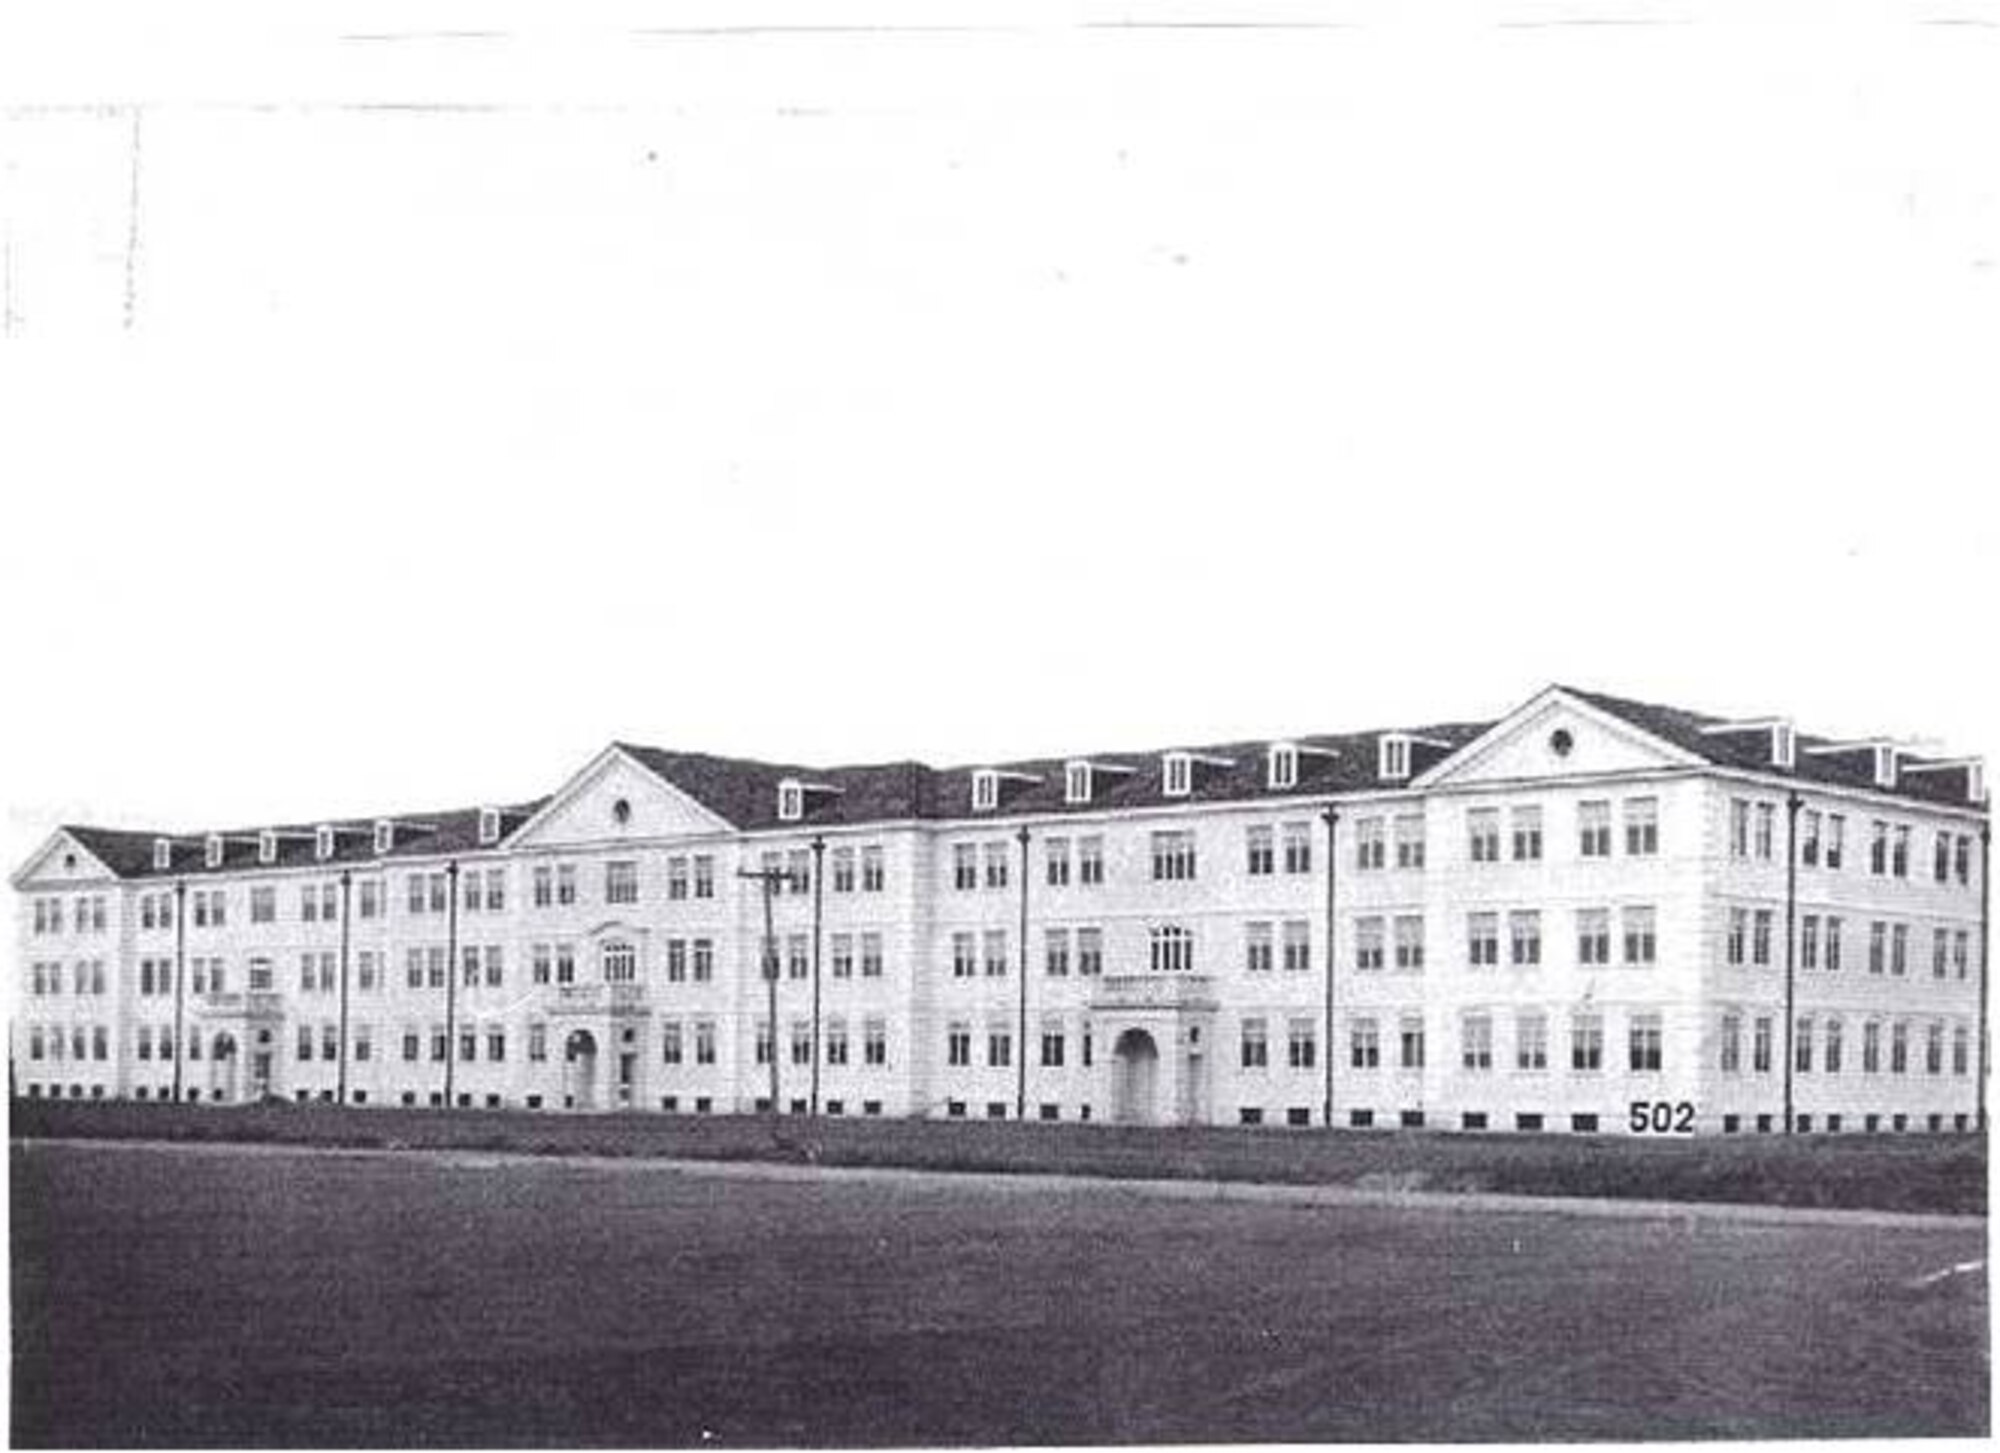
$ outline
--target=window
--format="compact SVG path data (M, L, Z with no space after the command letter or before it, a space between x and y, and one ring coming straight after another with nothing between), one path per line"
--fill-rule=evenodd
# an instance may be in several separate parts
M1170 797L1184 797L1190 795L1192 782L1192 759L1186 752L1172 752L1165 755L1162 760L1163 794Z
M1083 927L1076 930L1076 950L1077 972L1079 976L1093 976L1101 973L1103 960L1102 930L1095 927Z
M1731 1013L1722 1016L1718 1041L1719 1047L1719 1068L1723 1073L1736 1074L1741 1073L1741 1016Z
M1065 977L1069 974L1070 956L1070 934L1067 928L1053 928L1045 930L1045 972L1048 977Z
M808 935L801 933L787 934L785 945L786 977L793 981L803 981L809 977L810 960Z
M1288 874L1309 874L1312 869L1312 824L1305 822L1283 824L1284 871Z
M983 850L985 886L989 889L1005 889L1009 884L1009 866L1008 845L1003 841L984 844Z
M1371 971L1383 969L1385 961L1385 920L1377 916L1368 916L1355 919L1356 969L1360 971Z
M1949 881L1951 869L1951 849L1952 839L1949 833L1941 831L1935 833L1933 875L1935 882L1944 883Z
M1515 861L1534 861L1542 858L1542 813L1540 807L1526 806L1514 808L1511 817L1512 839L1512 855Z
M1424 919L1418 915L1399 915L1394 919L1393 930L1395 965L1399 971L1420 971L1424 963Z
M810 1023L806 1021L794 1021L790 1027L789 1038L789 1054L791 1064L795 1066L806 1066L812 1062L813 1041Z
M1755 854L1758 859L1768 861L1773 857L1775 805L1769 802L1758 802L1756 806Z
M1611 810L1609 801L1587 801L1578 803L1579 855L1585 858L1608 858L1611 853Z
M1752 933L1751 960L1754 966L1769 966L1772 961L1772 945L1774 914L1772 909L1758 908L1752 913Z
M1509 913L1510 962L1515 966L1536 966L1541 962L1541 927L1539 910L1522 910Z
M863 932L860 938L861 948L861 972L863 978L881 978L883 971L883 942L880 932Z
M969 1028L961 1025L953 1025L947 1031L947 1065L955 1067L965 1067L971 1065L971 1034Z
M1960 930L1954 931L1952 954L1954 977L1959 980L1963 980L1967 977L1969 957L1969 930Z
M1088 804L1092 799L1092 774L1090 764L1082 761L1074 761L1067 764L1065 770L1065 802L1072 805Z
M1313 1069L1316 1064L1316 1035L1313 1021L1305 1019L1291 1019L1287 1026L1287 1062L1289 1067L1295 1070Z
M1954 876L1957 883L1963 886L1969 884L1970 859L1972 838L1968 835L1958 835L1955 840L1954 861Z
M1652 797L1626 799L1623 805L1627 856L1657 856L1659 846L1658 800Z
M1295 745L1288 743L1277 743L1270 747L1267 758L1267 786L1273 790L1286 790L1296 786L1298 778L1298 752Z
M1045 880L1049 887L1067 887L1070 881L1071 869L1070 842L1067 837L1050 837L1044 843L1045 863Z
M1899 1076L1908 1072L1908 1021L1898 1020L1891 1024L1890 1072Z
M1577 916L1578 941L1577 958L1578 965L1602 967L1610 963L1610 913L1608 909L1579 909Z
M1750 828L1752 804L1745 799L1731 799L1729 806L1730 812L1729 849L1731 858L1748 859L1750 852Z
M797 822L804 816L804 789L799 782L788 779L779 783L778 791L777 814L780 821Z
M1820 921L1817 915L1803 915L1800 921L1799 962L1801 970L1813 970L1819 967L1819 935Z
M1894 830L1891 849L1891 876L1900 879L1908 878L1910 856L1911 830L1907 825L1897 825Z
M1634 1073L1657 1072L1663 1069L1662 1025L1661 1016L1655 1013L1633 1015L1629 1025L1629 1068Z
M1841 967L1842 947L1841 939L1842 921L1838 916L1830 916L1826 919L1825 946L1825 966L1828 972L1838 971Z
M1489 1015L1483 1013L1467 1014L1461 1022L1462 1067L1467 1071L1482 1072L1493 1068L1492 1021Z
M1380 1067L1381 1059L1380 1035L1378 1023L1374 1018L1358 1018L1350 1022L1350 1065L1356 1069L1376 1069Z
M886 1036L886 1021L879 1019L864 1020L863 1037L864 1064L870 1067L884 1067L887 1063Z
M261 886L250 889L250 906L249 913L251 924L267 924L275 921L275 889L268 886Z
M1425 1066L1425 1025L1420 1015L1404 1015L1399 1020L1399 1067L1405 1071L1420 1070Z
M1040 1063L1045 1068L1061 1068L1065 1062L1065 1044L1064 1033L1059 1023L1043 1026L1040 1038Z
M1245 925L1245 967L1248 972L1257 973L1270 971L1274 963L1274 948L1273 925L1268 922L1250 922Z
M1196 861L1194 835L1187 831L1161 831L1151 834L1152 877L1156 881L1185 881L1196 877Z
M714 859L712 855L696 855L692 861L694 880L694 897L698 900L713 899L715 895L715 874Z
M1821 843L1821 814L1818 810L1806 809L1799 814L1799 858L1802 866L1815 867L1819 864Z
M991 811L999 806L999 775L994 769L976 769L972 775L972 808L976 811Z
M1266 1021L1261 1018L1246 1018L1240 1024L1240 1051L1241 1067L1245 1069L1262 1069L1268 1066L1268 1049Z
M1004 930L986 930L982 937L984 975L989 978L1002 978L1007 976L1009 970L1008 933Z
M1891 930L1891 974L1900 977L1905 975L1907 970L1909 932L1908 925L1899 923L1894 925Z
M831 936L830 945L831 976L835 979L848 979L853 976L854 962L854 936L850 933L836 933Z
M811 891L812 881L810 850L801 848L788 851L786 855L785 876L785 888L794 895L805 895Z
M1656 910L1650 906L1626 907L1623 912L1624 963L1629 966L1651 966L1657 961Z
M1246 835L1247 857L1247 871L1250 876L1268 876L1274 874L1276 863L1275 835L1273 828L1266 826L1256 826L1248 829Z
M969 891L978 887L978 869L977 844L956 842L953 846L953 886L956 891Z
M1097 836L1078 838L1077 846L1078 862L1078 883L1085 886L1101 885L1104 879L1104 863L1102 838Z
M551 867L543 865L532 868L531 878L531 903L538 908L546 908L553 904L553 871Z
M682 1026L680 1021L669 1019L662 1022L661 1031L662 1059L663 1064L676 1066L683 1063L683 1041Z
M713 978L714 960L714 951L713 940L703 937L693 939L691 947L692 969L692 978L695 983L707 983Z
M1862 1069L1864 1074L1875 1074L1880 1072L1880 1022L1871 1020L1864 1023L1863 1028L1862 1053Z
M1823 862L1828 870L1838 870L1843 866L1844 852L1844 837L1845 817L1840 814L1828 814Z
M1496 808L1475 808L1467 812L1469 858L1474 862L1497 862L1499 858L1499 815Z
M1382 870L1386 861L1386 848L1383 819L1376 817L1358 819L1355 825L1356 869L1362 871Z
M1933 1021L1927 1027L1926 1034L1925 1067L1926 1073L1933 1076L1942 1074L1944 1057L1944 1026L1941 1022Z
M1287 920L1283 927L1283 968L1289 972L1303 972L1311 969L1310 922L1303 920Z
M1593 1013L1572 1015L1570 1028L1571 1050L1571 1067L1573 1071L1585 1073L1599 1073L1603 1067L1603 1022L1601 1016Z
M1393 824L1397 867L1401 869L1423 869L1425 862L1425 823L1422 815L1406 814L1396 816Z
M1154 927L1150 932L1150 967L1153 972L1188 972L1194 968L1194 939L1189 929L1175 925Z
M695 1063L699 1066L713 1066L717 1061L716 1026L712 1020L697 1020L694 1027L695 1053Z
M1768 1016L1757 1016L1753 1022L1752 1053L1752 1068L1755 1073L1766 1074L1771 1072L1773 1059L1773 1020Z
M1515 1025L1516 1070L1532 1072L1542 1071L1548 1069L1547 1023L1545 1015L1539 1012L1522 1012L1517 1015Z
M1954 1026L1952 1040L1952 1073L1956 1076L1964 1076L1968 1073L1970 1040L1968 1027L1962 1023Z
M837 894L847 894L856 890L856 856L853 848L844 846L833 849L831 890Z
M1843 1048L1843 1024L1839 1018L1829 1018L1825 1025L1823 1063L1824 1072L1829 1075L1837 1075L1842 1071Z
M992 1068L1003 1068L1011 1066L1011 1056L1012 1040L1011 1033L1003 1029L990 1029L988 1036L988 1065Z
M1948 930L1936 927L1933 931L1933 943L1932 966L1934 979L1944 980L1947 976L1949 957L1950 934Z
M1474 967L1493 967L1499 962L1499 915L1493 912L1475 912L1467 916L1468 963Z
M1880 975L1886 970L1887 924L1882 921L1873 921L1870 925L1869 952L1869 974Z
M1880 820L1873 820L1870 825L1869 872L1876 876L1886 876L1888 869L1889 824Z
M1810 1016L1799 1016L1794 1023L1794 1068L1796 1073L1807 1074L1812 1073L1814 1034L1814 1019Z
M1410 741L1408 737L1398 734L1385 734L1378 739L1378 773L1383 781L1398 781L1406 779L1410 774Z
M954 978L973 978L977 972L976 937L971 931L959 931L952 934L952 974Z
M575 866L571 864L559 864L556 870L556 901L559 906L570 906L576 903L576 873Z

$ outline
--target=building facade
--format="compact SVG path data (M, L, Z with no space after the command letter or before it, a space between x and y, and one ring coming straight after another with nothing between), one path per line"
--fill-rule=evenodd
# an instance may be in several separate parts
M777 1107L818 1114L1591 1132L1956 1131L1984 1123L1988 814L1980 762L1915 755L1888 741L1825 741L1776 718L1735 721L1553 686L1498 720L949 769L907 763L817 770L612 744L549 797L520 804L185 835L65 827L17 873L20 967L10 1051L15 1092L35 1097L735 1113Z

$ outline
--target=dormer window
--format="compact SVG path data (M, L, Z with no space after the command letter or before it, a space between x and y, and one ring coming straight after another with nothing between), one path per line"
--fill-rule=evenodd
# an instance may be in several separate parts
M1378 741L1378 775L1382 781L1401 781L1409 779L1411 742L1407 734L1384 734Z
M172 866L172 842L169 838L162 837L154 839L152 861L154 870L161 872L170 871Z
M992 769L977 769L972 776L972 806L974 811L991 811L997 808L999 801L999 773Z
M777 815L781 821L795 822L804 818L805 794L803 785L796 780L788 779L781 782L778 787Z
M1071 761L1065 767L1065 802L1072 805L1087 804L1093 799L1093 776L1091 763L1083 761Z
M1273 744L1267 753L1267 786L1273 790L1282 790L1296 787L1298 779L1298 750L1294 743L1285 742Z
M1873 774L1875 786L1893 789L1897 784L1897 749L1891 744L1875 744L1873 751L1874 770Z
M1191 754L1184 752L1169 752L1162 758L1163 795L1170 797L1187 797L1192 791L1193 761Z
M374 823L373 850L377 856L389 854L393 849L395 841L395 825L393 820L383 819Z
M207 836L204 846L204 863L210 869L218 868L222 865L224 853L224 841L220 834L211 833Z
M1789 721L1777 721L1771 725L1771 759L1774 766L1790 770L1795 766L1796 754L1794 729Z
M327 861L335 855L335 834L332 826L322 824L315 829L315 857L321 861Z
M1983 761L1974 759L1966 765L1967 802L1975 805L1983 803L1986 798L1983 774Z
M499 841L501 829L501 814L497 808L486 807L480 809L478 825L478 841L483 846L491 846Z
M267 829L260 831L258 841L258 857L260 864L267 865L275 864L277 858L278 840L275 831Z

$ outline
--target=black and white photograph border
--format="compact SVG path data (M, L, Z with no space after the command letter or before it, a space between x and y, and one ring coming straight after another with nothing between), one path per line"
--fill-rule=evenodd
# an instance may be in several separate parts
M18 1447L879 1446L1717 1441L1990 1436L1988 747L2000 734L1990 648L2000 354L2000 19L1966 0L1498 0L1417 7L1376 0L633 0L175 5L81 0L0 10L0 843L10 880L7 1429Z

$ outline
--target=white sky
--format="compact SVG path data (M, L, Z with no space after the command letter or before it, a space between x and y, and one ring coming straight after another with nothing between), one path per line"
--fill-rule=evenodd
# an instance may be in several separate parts
M8 274L0 359L1 854L12 868L62 819L180 829L473 803L549 791L609 738L817 761L974 759L1493 715L1555 678L1718 711L1790 711L1807 730L1922 734L1974 752L2000 744L1992 661L1993 487L2000 478L2000 27L1976 4L1721 3L974 3L172 6L69 2L0 6L0 217ZM1288 20L1291 28L1117 28L1129 16ZM740 27L915 22L958 30L744 30Z

